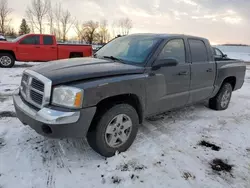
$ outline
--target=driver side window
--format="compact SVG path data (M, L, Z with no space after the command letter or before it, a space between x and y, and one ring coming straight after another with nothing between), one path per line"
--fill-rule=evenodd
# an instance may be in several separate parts
M179 63L185 63L186 61L185 47L183 39L172 39L174 40L170 40L165 46L159 55L158 59L160 60L172 58L172 59L176 59Z
M35 36L29 36L23 39L20 43L20 44L27 45L39 45L40 43L40 36L39 36L33 35Z

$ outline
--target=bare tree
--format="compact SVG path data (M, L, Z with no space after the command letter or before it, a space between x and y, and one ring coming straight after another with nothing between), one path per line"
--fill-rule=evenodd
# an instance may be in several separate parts
M60 20L61 21L62 31L62 38L64 42L66 41L66 37L68 32L72 26L74 22L74 20L72 20L70 12L67 9L66 11L62 11L62 16Z
M123 35L128 35L133 26L132 20L128 18L123 18L118 21L118 26L120 29L120 34Z
M9 36L10 37L16 38L18 35L14 28L10 26L8 26L4 29L7 29L5 31L5 35Z
M34 23L29 20L27 23L28 23L30 27L31 33L35 33L35 29L33 24Z
M9 24L11 20L9 17L12 11L13 10L9 8L8 5L8 0L0 0L0 32L4 34L5 34L5 33L7 30L9 26Z
M100 22L99 37L99 43L103 44L104 43L108 42L110 38L110 35L108 29L108 22L107 20L103 20Z
M79 41L79 42L83 42L84 38L84 26L81 22L80 24L79 21L76 21L74 24L74 29L77 35L77 37Z
M49 29L50 34L54 34L54 13L53 8L51 4L51 1L49 1L48 8L47 18Z
M32 0L31 4L32 5L27 7L26 13L29 20L32 24L34 28L38 30L40 34L42 34L44 29L44 21L49 9L50 0Z
M118 23L118 21L117 20L113 21L113 22L111 26L112 30L112 37L114 38L119 34L120 34Z
M57 3L55 6L54 11L54 21L55 25L54 34L56 35L57 39L61 40L62 38L61 25L62 9L61 3Z
M93 42L98 40L99 35L97 31L99 26L99 23L97 22L95 22L91 20L86 22L83 25L84 29L83 27L84 32L83 37L86 42L90 44L94 43Z

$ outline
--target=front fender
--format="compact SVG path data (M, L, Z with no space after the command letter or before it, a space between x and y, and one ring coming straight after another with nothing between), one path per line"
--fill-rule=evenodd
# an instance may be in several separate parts
M74 84L70 86L72 86L84 89L84 93L83 108L94 106L95 106L101 101L105 99L110 97L115 96L126 94L132 94L136 95L139 99L141 103L142 108L145 109L145 102L146 98L145 85L147 77L147 75L143 74L133 74L131 75L126 75L111 77L104 78L92 80L91 81L85 80Z

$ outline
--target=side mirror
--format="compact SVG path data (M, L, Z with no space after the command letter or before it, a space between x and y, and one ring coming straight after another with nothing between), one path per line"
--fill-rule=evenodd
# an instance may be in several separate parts
M178 62L176 59L172 58L167 58L169 59L164 59L156 60L153 65L152 68L154 70L156 70L162 67L168 67L175 66L179 63Z
M223 54L222 56L223 58L227 58L227 54Z

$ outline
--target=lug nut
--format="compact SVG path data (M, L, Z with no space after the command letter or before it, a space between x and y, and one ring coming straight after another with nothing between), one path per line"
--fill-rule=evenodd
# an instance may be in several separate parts
M125 126L121 126L121 129L125 128L123 127Z
M113 131L114 131L115 133L116 129L115 127Z
M119 124L116 126L119 127L121 125Z
M120 131L119 134L120 135L123 133Z

